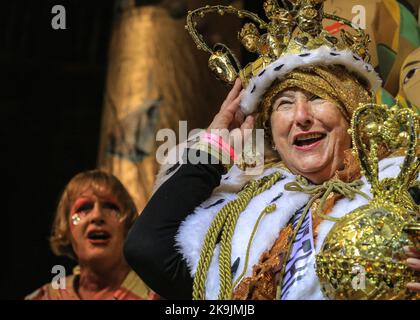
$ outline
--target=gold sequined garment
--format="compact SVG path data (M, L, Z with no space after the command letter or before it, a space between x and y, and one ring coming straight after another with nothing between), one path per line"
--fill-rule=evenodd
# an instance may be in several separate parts
M420 166L420 162L416 153L419 131L417 115L410 109L396 105L390 108L384 105L367 104L359 107L352 116L351 131L354 153L359 158L363 174L370 184L372 197L367 204L356 208L338 220L326 237L316 258L316 270L324 296L333 299L384 299L388 300L401 299L419 299L416 293L407 289L407 282L419 282L417 272L407 266L404 246L415 246L419 238L420 222L420 209L408 191L409 187L417 180ZM397 150L403 146L406 150L404 160L401 165L398 175L379 177L378 150L381 144L385 144L392 150Z
M233 295L233 299L238 300L274 300L276 295L276 289L278 280L279 272L282 268L285 256L291 241L293 230L290 224L281 230L275 243L269 251L264 252L260 258L259 263L253 266L253 271L252 276L244 278L237 287Z
M277 239L271 249L263 253L260 258L258 264L254 265L252 276L244 278L239 284L234 292L233 299L238 300L274 300L276 297L276 291L279 280L280 272L283 266L285 257L289 248L292 244L292 237L293 231L291 223L281 230ZM345 152L344 164L344 168L336 172L334 176L345 182L349 182L360 178L360 168L357 161L352 154L350 149ZM322 220L319 216L315 214L319 201L318 199L311 207L312 217L312 229L314 237L314 241L316 241L318 227ZM335 204L342 196L336 193L331 193L324 205L323 210L324 215L330 213Z

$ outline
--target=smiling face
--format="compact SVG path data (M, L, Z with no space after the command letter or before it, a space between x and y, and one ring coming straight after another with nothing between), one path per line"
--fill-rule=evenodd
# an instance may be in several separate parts
M69 219L70 231L70 237L73 249L81 265L85 264L98 263L109 266L117 264L123 259L123 245L125 237L125 226L124 219L121 219L121 205L111 193L102 188L94 192L91 187L78 196L73 202L70 209Z
M282 92L275 101L272 107L271 121L272 135L275 146L283 161L293 173L304 176L314 183L319 184L331 178L337 169L341 169L344 157L344 151L351 147L351 137L347 132L349 125L339 109L333 103L315 96L304 90L296 88L291 88Z

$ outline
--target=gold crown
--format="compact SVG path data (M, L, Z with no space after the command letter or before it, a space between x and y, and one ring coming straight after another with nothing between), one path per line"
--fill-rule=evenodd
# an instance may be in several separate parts
M349 21L334 15L324 13L323 6L325 0L282 0L282 8L276 0L266 0L263 5L265 13L269 21L267 22L254 13L229 6L218 5L199 8L188 13L186 27L196 44L198 49L204 50L210 54L209 67L219 80L232 84L239 75L244 86L248 85L249 80L258 74L270 64L287 53L300 53L325 46L338 50L349 49L365 62L369 62L370 58L367 46L370 40L363 30L355 26ZM252 21L245 23L238 35L240 42L250 52L258 54L258 58L242 68L239 61L228 47L222 44L217 44L211 49L205 42L203 36L199 34L196 28L198 18L203 18L206 14L215 12L221 15L228 14L233 14L242 19L248 19ZM337 21L353 29L354 33L342 29L338 38L322 28L322 23L324 19Z

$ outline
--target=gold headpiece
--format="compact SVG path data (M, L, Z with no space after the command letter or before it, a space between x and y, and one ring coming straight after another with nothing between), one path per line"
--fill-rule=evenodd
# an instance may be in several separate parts
M235 8L231 6L224 6L220 5L203 7L189 12L186 27L196 43L198 48L211 54L209 66L219 79L232 84L239 74L244 85L251 79L268 65L287 53L300 53L318 48L324 45L337 50L349 49L356 54L366 62L370 59L367 47L369 36L361 29L352 25L351 21L323 12L323 0L306 0L284 1L284 8L280 7L276 0L265 0L264 5L264 10L269 22L265 21L252 12ZM217 45L212 49L204 42L203 38L196 29L196 19L212 12L216 12L223 15L227 13L236 15L240 18L247 18L253 21L245 24L237 36L247 51L260 55L255 61L242 68L237 59L228 47L221 45ZM340 37L335 37L322 28L323 18L338 21L355 30L354 35L347 31L341 30Z
M344 216L330 231L317 257L317 271L323 290L328 297L336 299L404 299L415 298L416 294L406 288L407 282L418 282L414 271L408 268L405 262L406 257L403 246L417 246L420 239L420 215L419 206L413 201L408 190L417 178L419 171L420 163L416 150L419 127L417 116L410 108L390 107L384 105L366 104L356 110L351 122L354 153L359 157L363 172L370 184L373 198L367 205L360 207ZM385 143L392 151L401 147L407 151L398 177L380 179L378 173L378 148Z
M280 6L277 0L265 0L264 9L268 22L251 12L221 5L203 7L189 12L186 27L199 49L210 53L209 66L219 80L232 84L239 75L245 90L241 104L242 111L246 114L256 111L257 106L265 92L275 79L279 79L292 70L297 68L314 65L331 65L336 64L345 66L348 70L367 80L368 88L374 91L380 86L381 82L373 68L369 63L370 58L367 46L370 40L363 30L345 19L330 14L324 13L323 6L325 0L282 0L283 7ZM240 41L247 50L258 55L256 60L249 63L243 68L234 54L228 47L222 44L216 44L213 49L208 46L196 28L198 18L203 18L206 14L216 12L221 15L232 14L240 18L253 21L245 23L238 35ZM341 30L339 38L324 30L322 23L324 19L337 21L349 27L349 30Z

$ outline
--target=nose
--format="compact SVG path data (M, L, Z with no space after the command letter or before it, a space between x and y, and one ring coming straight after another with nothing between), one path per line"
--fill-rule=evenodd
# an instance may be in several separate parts
M105 223L105 213L101 206L97 203L96 202L93 209L89 214L89 222L97 225L101 225Z
M295 124L303 129L309 129L313 123L313 116L312 109L310 101L309 101L305 99L299 99L296 103L295 116Z

